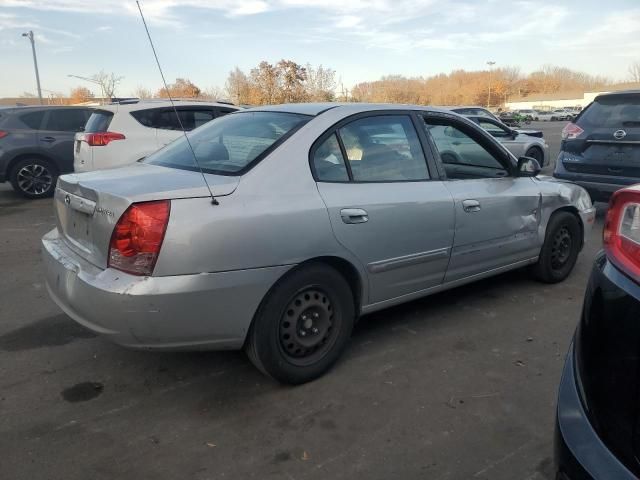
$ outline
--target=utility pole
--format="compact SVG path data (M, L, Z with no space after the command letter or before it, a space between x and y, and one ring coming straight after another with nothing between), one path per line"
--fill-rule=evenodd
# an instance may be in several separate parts
M22 33L22 36L29 38L31 45L32 49L34 66L37 85L38 95L40 104L43 104L43 102L39 75L35 45L34 36L33 31L30 30L28 33Z
M487 108L490 108L491 98L491 90L492 72L492 68L494 64L495 66L496 61L488 61L486 62L489 67L489 84L488 93Z

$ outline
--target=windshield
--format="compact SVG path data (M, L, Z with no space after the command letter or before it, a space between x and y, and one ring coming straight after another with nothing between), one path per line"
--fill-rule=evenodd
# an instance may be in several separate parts
M193 154L184 136L146 158L145 163L181 169L198 171L198 165L206 173L229 175L240 174L247 170L267 152L273 150L311 117L305 115L277 112L241 112L225 116L210 122L188 134ZM193 152L199 163L194 162Z

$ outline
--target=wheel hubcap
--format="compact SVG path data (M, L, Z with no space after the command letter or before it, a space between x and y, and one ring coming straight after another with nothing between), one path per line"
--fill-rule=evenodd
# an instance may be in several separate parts
M280 343L283 351L292 361L301 360L307 361L316 359L323 355L330 347L334 332L334 313L332 304L327 294L317 287L311 287L303 290L295 295L285 310L280 322L279 335Z
M555 269L561 269L567 262L571 254L572 246L572 238L568 228L563 226L556 234L553 239L551 254L551 266Z
M20 189L27 193L35 195L40 195L46 193L51 187L53 178L47 168L39 164L33 164L29 165L26 165L19 170L17 174L17 182Z

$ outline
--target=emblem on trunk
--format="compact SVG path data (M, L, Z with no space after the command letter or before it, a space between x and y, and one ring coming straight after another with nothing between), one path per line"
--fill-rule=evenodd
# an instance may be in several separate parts
M623 138L627 135L626 131L625 131L621 129L616 131L613 134L614 138L618 139L622 139Z
M115 213L107 209L101 207L97 207L95 211L100 214L102 214L113 217Z
M71 199L70 195L66 194L68 195L65 195L64 201L66 205L70 205L71 201Z

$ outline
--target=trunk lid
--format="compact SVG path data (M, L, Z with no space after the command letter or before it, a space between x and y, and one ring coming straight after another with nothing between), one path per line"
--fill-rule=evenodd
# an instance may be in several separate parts
M585 131L578 138L564 141L563 165L569 172L609 176L640 177L640 94L628 95L617 94L597 98L574 122Z
M200 173L140 163L130 167L79 174L70 174L59 177L54 199L57 227L68 246L84 259L101 268L106 268L110 241L114 226L125 211L132 203L166 199L209 197L209 192ZM239 182L240 177L204 174L216 198L232 194Z

